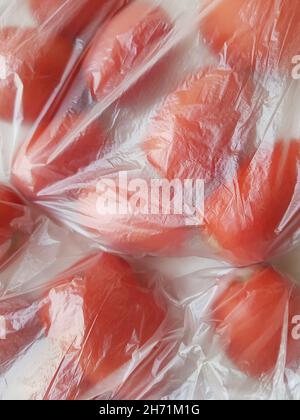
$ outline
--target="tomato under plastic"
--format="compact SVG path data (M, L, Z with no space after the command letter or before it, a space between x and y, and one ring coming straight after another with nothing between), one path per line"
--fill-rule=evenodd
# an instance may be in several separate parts
M36 315L38 309L38 305L30 303L30 301L24 298L18 297L10 297L12 298L0 299L0 374L1 374L8 370L13 362L17 359L19 355L25 353L34 341L38 339L41 334L42 325Z
M236 67L240 65L245 69L250 68L257 69L261 71L273 71L279 68L291 69L291 59L300 52L300 2L296 0L281 0L277 1L271 0L221 0L201 21L201 30L205 40L216 53L222 53L230 64ZM213 0L206 0L208 5L212 4Z
M47 399L74 399L101 381L130 360L134 352L142 347L153 335L157 331L165 317L165 311L156 304L152 291L147 290L140 286L134 273L128 263L118 257L106 254L89 260L83 261L71 270L73 274L67 275L51 289L40 312L40 318L45 325L48 337L59 342L65 352L65 357L48 390Z
M90 23L94 20L96 15L103 15L104 18L112 9L116 10L126 4L127 0L81 0L77 1L55 0L30 0L30 5L33 13L39 24L43 24L50 20L53 22L53 29L58 31L71 38L75 38L83 30L87 28Z
M295 199L299 173L300 151L300 141L278 141L273 148L260 146L252 160L242 165L236 177L220 186L206 201L205 210L205 231L222 255L227 253L232 261L239 265L246 265L265 261L274 251L275 240L279 238L290 228L290 223L284 221L290 207L294 214L288 218L292 221L295 216L299 217L300 210Z
M100 29L93 40L91 48L87 55L83 65L84 72L86 76L89 88L95 100L100 100L105 96L114 91L121 83L135 68L146 60L164 40L172 29L172 25L170 19L162 8L155 7L146 1L141 2L134 2L120 12L106 25L104 29Z
M72 44L68 41L60 36L48 37L44 36L36 29L32 28L10 27L0 28L0 55L1 61L0 65L1 69L0 86L0 118L11 121L14 118L22 118L27 122L33 122L39 115L47 103L50 97L58 86L65 70L72 53Z
M254 377L260 377L265 374L273 373L279 360L280 355L284 356L281 343L286 351L286 366L291 367L300 360L300 343L293 336L294 323L292 319L300 314L300 288L269 267L263 267L250 276L247 281L236 279L214 303L212 315L216 325L216 330L230 358L242 371ZM287 345L283 344L287 339Z
M105 183L105 178L102 192L99 184L97 190L82 191L78 199L78 211L80 215L79 223L93 231L101 243L110 248L128 254L134 253L139 255L159 253L163 255L178 255L180 249L188 238L190 228L185 225L184 216L172 214L174 202L170 204L170 213L166 205L168 196L161 190L151 196L151 203L149 198L150 185L145 180L145 196L138 187L136 192L130 191L130 183L128 191L119 186L115 187Z
M41 123L29 141L25 143L16 156L12 173L12 180L15 186L26 196L32 197L39 193L44 189L59 181L76 174L79 170L84 168L97 159L103 149L105 142L105 136L97 119L86 127L80 128L84 121L84 116L69 112L63 115L57 114L49 124L45 121Z
M154 119L143 147L151 164L165 177L169 179L195 179L205 180L207 188L213 182L222 181L224 176L229 176L235 168L241 153L248 149L253 140L251 126L253 127L251 104L252 86L247 80L241 80L237 73L227 68L215 68L211 67L203 70L187 79L183 85L167 98L161 110Z

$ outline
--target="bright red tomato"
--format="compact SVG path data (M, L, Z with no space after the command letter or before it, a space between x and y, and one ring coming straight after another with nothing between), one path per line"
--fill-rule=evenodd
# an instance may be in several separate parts
M0 118L11 120L14 116L21 115L26 122L32 122L37 118L58 85L62 77L72 53L72 44L63 38L58 36L51 38L47 38L40 33L37 29L12 27L5 27L0 30L0 52L1 62L0 66L1 70L0 85Z
M146 1L141 2L133 2L119 13L108 23L104 29L100 29L93 40L91 48L83 64L84 71L88 82L88 86L95 100L100 100L117 88L124 79L139 65L155 51L167 36L172 28L171 22L165 11L159 7L155 7Z
M201 29L206 41L216 53L223 53L228 61L234 65L241 63L244 68L250 67L257 68L264 71L268 69L276 69L280 66L288 67L291 63L292 57L300 53L300 2L296 0L281 0L277 1L271 0L221 0L214 8L201 22ZM208 6L213 0L207 0Z
M223 294L214 302L213 315L216 325L216 332L220 337L230 358L244 372L255 377L260 377L265 374L270 373L275 369L280 354L282 354L281 346L285 339L287 340L286 351L286 366L292 366L300 360L300 342L296 340L293 334L295 316L299 316L300 310L300 292L299 287L293 284L271 268L265 267L254 273L246 282L239 279L235 280Z
M167 210L160 192L156 195L149 198L138 194L139 198L134 193L107 185L103 192L98 190L82 191L79 197L79 204L78 211L80 215L79 223L94 232L101 243L110 248L126 253L145 254L178 255L182 246L188 238L189 229L185 224L184 216L172 214L165 214L163 210ZM120 209L125 209L122 214L115 206L115 202ZM148 213L142 211L143 206L148 209ZM150 206L155 206L155 211L153 212ZM150 188L150 184L146 185ZM169 198L166 194L165 198Z
M5 186L0 184L0 267L6 263L20 248L24 243L27 237L27 236L20 226L20 219L25 216L25 208L24 204L18 195L10 189Z
M72 399L80 396L85 391L105 378L130 360L134 352L141 347L150 339L160 326L165 316L165 312L156 304L152 292L140 286L130 266L121 258L106 254L102 255L96 258L84 261L72 269L72 273L61 280L51 289L41 311L40 316L46 327L48 337L60 342L65 352L65 357L48 391L47 399Z
M97 159L103 149L105 142L105 137L98 121L93 122L85 128L80 130L79 127L83 120L82 116L71 112L63 115L57 114L49 124L42 122L30 140L24 144L18 153L14 162L12 179L15 186L25 195L30 197L34 196L46 188L61 180L73 175Z
M75 38L83 30L87 28L90 23L92 23L96 16L103 16L104 19L111 11L117 10L127 3L127 0L73 0L69 1L63 0L29 0L32 11L38 22L38 23L43 24L52 18L53 22L53 26L65 35L71 38Z
M293 141L289 142L279 141L272 150L260 148L251 160L242 166L237 175L230 183L223 183L211 196L207 198L205 212L205 230L221 253L228 253L231 259L238 265L245 265L265 261L273 250L274 242L289 229L291 220L285 220L287 216L289 207L294 203L293 211L299 216L299 208L295 207L298 201L295 201L295 197L299 173L300 151L300 141Z
M217 180L224 174L228 175L235 165L241 153L251 139L250 135L251 95L252 89L248 82L243 83L235 72L227 68L206 68L190 78L176 91L167 98L161 110L155 118L144 146L149 162L165 176L169 179L204 179L208 184ZM238 129L243 126L243 130Z

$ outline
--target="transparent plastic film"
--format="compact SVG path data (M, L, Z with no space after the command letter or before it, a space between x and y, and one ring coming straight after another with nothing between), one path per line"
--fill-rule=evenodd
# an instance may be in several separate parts
M300 0L0 0L0 399L60 400L149 399L300 400L300 319Z

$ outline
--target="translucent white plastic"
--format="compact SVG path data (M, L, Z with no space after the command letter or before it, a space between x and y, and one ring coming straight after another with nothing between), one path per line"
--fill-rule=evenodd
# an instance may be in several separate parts
M48 399L141 398L178 399L300 399L299 365L300 357L300 303L298 257L300 242L300 0L0 0L0 399ZM204 186L202 206L189 196L182 212L166 212L166 199L175 204L176 190L187 181ZM149 212L148 196L138 194L137 184L151 189L153 179L171 186L150 199L157 212ZM109 210L115 202L130 209L126 212L104 212L99 209L107 197ZM123 176L128 184L119 184Z

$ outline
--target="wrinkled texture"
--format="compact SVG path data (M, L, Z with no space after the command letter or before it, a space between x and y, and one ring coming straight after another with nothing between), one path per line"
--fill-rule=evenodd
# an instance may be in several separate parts
M123 190L121 185L116 189L105 183L105 178L102 191L99 184L94 190L82 192L79 197L79 211L81 215L82 224L87 224L94 230L96 235L100 235L102 241L106 241L108 244L112 242L113 246L127 253L134 251L138 253L140 249L144 250L149 253L156 253L164 249L171 255L173 253L178 253L178 248L184 246L184 242L188 239L189 227L185 225L183 216L177 215L169 215L164 212L164 199L169 197L159 194L155 202L150 202L148 197L135 197L134 192ZM120 214L117 211L122 208L129 209L128 213ZM152 214L149 207L151 205L156 207L156 213ZM138 200L138 211L135 207ZM147 180L141 180L145 182L147 186ZM104 193L108 194L104 198Z
M40 392L44 389L43 399L73 399L83 394L127 363L135 352L145 344L157 332L165 317L165 312L155 302L152 292L139 285L138 279L129 265L121 258L106 254L88 258L78 263L65 274L45 285L44 290L39 291L40 299L30 301L30 297L5 299L0 302L1 319L4 319L5 345L1 347L1 366L8 367L15 357L24 351L36 337L48 337L59 350L60 358L54 361L58 369L50 375L45 374L41 377Z
M34 121L40 114L60 82L72 53L72 46L70 42L62 37L42 35L35 29L12 27L0 28L0 47L1 67L0 90L0 116L5 119L10 120L14 118L23 118L27 121Z
M293 140L289 142L280 141L270 148L258 150L250 162L245 163L239 170L236 176L227 184L221 186L207 199L205 215L205 227L208 233L217 244L218 248L229 252L232 256L233 261L240 265L248 265L269 259L272 250L271 244L275 244L278 237L288 230L291 235L292 220L283 221L296 193L299 176L300 142ZM299 223L300 209L296 208L294 216Z
M249 117L253 111L249 105L253 94L251 84L247 79L243 80L237 73L228 68L218 68L212 67L201 71L187 80L184 85L166 99L161 111L154 119L149 136L146 140L144 148L150 163L169 179L204 179L208 185L225 174L230 172L235 165L235 161L239 158L239 154L247 149L253 140Z
M70 113L62 116L58 115L51 120L47 118L41 122L31 138L24 145L14 164L14 183L24 195L33 196L48 186L60 180L73 175L90 163L96 160L105 144L105 138L99 122L97 121L80 131L80 126L83 116ZM73 134L77 129L78 135Z
M130 266L119 258L107 255L103 255L90 265L87 270L80 273L74 268L75 274L61 282L50 291L46 301L40 312L40 316L46 326L47 336L57 340L65 353L65 359L56 374L55 380L47 392L46 398L71 398L103 380L131 359L133 352L147 342L152 336L163 320L165 312L157 306L149 292L140 288ZM75 368L67 369L72 364ZM68 372L66 377L66 368Z
M34 230L34 224L33 215L31 215L30 211L17 193L6 186L0 183L0 269L6 264L24 247L30 235Z
M168 400L300 400L300 216L299 212L300 128L300 29L299 0L101 0L0 0L0 399L55 400L155 399ZM181 190L186 180L195 190ZM163 186L153 194L153 181Z
M265 267L250 275L246 280L238 279L232 282L226 291L214 302L212 315L216 323L216 332L223 342L230 357L243 371L258 378L275 369L276 364L279 360L282 340L286 336L287 343L286 356L286 365L290 366L299 362L300 356L300 343L291 337L294 326L292 319L300 313L300 290L298 286L294 285L271 268ZM286 325L285 318L288 317L288 324L287 331L285 331Z

